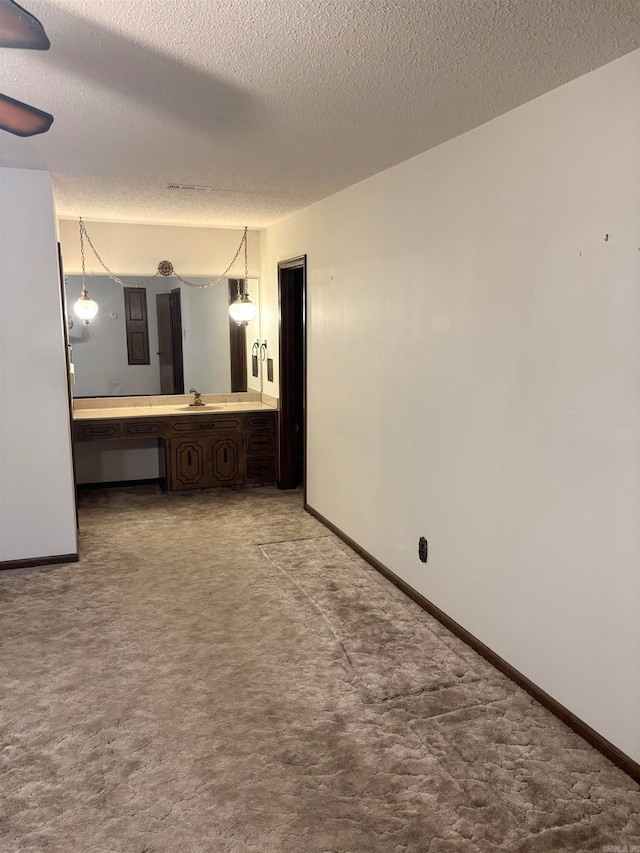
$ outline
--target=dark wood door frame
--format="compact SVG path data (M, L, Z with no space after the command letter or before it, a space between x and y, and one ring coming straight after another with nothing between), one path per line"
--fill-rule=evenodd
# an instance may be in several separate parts
M160 293L156 295L156 306L158 341L159 349L157 353L159 357L160 389L160 394L184 394L184 374L182 336L181 303L180 288L175 288L169 293Z
M303 387L302 391L303 403L303 479L304 501L306 505L307 473L307 400L306 395L307 373L307 336L306 331L307 273L306 269L307 259L306 254L278 263L279 335L279 454L280 466L278 486L284 489L295 487L295 467L292 455L293 441L293 408L291 400L294 377L292 365L295 354L293 347L294 342L290 327L293 308L292 292L287 282L287 272L294 270L302 270L302 326L303 348Z
M230 348L231 388L232 393L248 391L246 339L246 326L238 324L229 316ZM233 304L239 292L240 280L236 279L228 279L229 295L229 305Z
M174 394L185 394L184 382L183 338L181 304L181 293L180 288L175 288L170 291L170 299L172 330L172 338L174 358L173 357L174 369Z

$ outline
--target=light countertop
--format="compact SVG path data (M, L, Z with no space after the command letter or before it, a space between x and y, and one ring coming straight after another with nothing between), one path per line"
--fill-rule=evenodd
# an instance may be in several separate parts
M252 394L248 400L238 399L241 395L233 395L209 400L203 395L205 405L201 407L190 407L189 402L194 398L190 396L166 398L151 397L129 398L109 398L81 399L74 401L73 420L102 419L143 418L152 418L156 416L170 416L177 417L187 415L205 416L210 415L270 411L277 411L274 406L262 401L259 394ZM211 398L215 395L207 395Z

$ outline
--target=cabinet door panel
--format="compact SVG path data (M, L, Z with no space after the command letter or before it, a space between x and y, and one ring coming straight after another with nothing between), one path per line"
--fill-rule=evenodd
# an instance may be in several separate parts
M169 488L173 490L196 488L206 488L209 484L207 474L208 467L207 463L208 449L206 439L172 439L169 443L169 449L170 463L168 467L169 471Z
M148 322L146 292L144 288L125 288L124 295L126 332L128 359L128 365L150 365Z
M211 470L211 485L218 486L243 484L242 458L242 438L238 435L221 435L209 438Z

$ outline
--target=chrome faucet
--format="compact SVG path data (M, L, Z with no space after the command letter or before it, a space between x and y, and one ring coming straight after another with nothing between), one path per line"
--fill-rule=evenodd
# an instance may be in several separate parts
M194 394L194 401L188 405L194 407L201 407L206 405L201 399L201 392L197 391L196 389L192 387L189 392Z

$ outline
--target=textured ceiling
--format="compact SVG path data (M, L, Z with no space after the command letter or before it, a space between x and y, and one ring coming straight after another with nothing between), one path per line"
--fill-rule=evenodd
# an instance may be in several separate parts
M636 48L640 42L638 0L310 0L21 0L42 21L52 45L49 52L2 50L0 91L55 114L55 122L47 135L24 140L0 131L0 164L52 170L60 216L139 222L262 227L362 179L455 136ZM211 193L165 190L167 182L213 186Z

